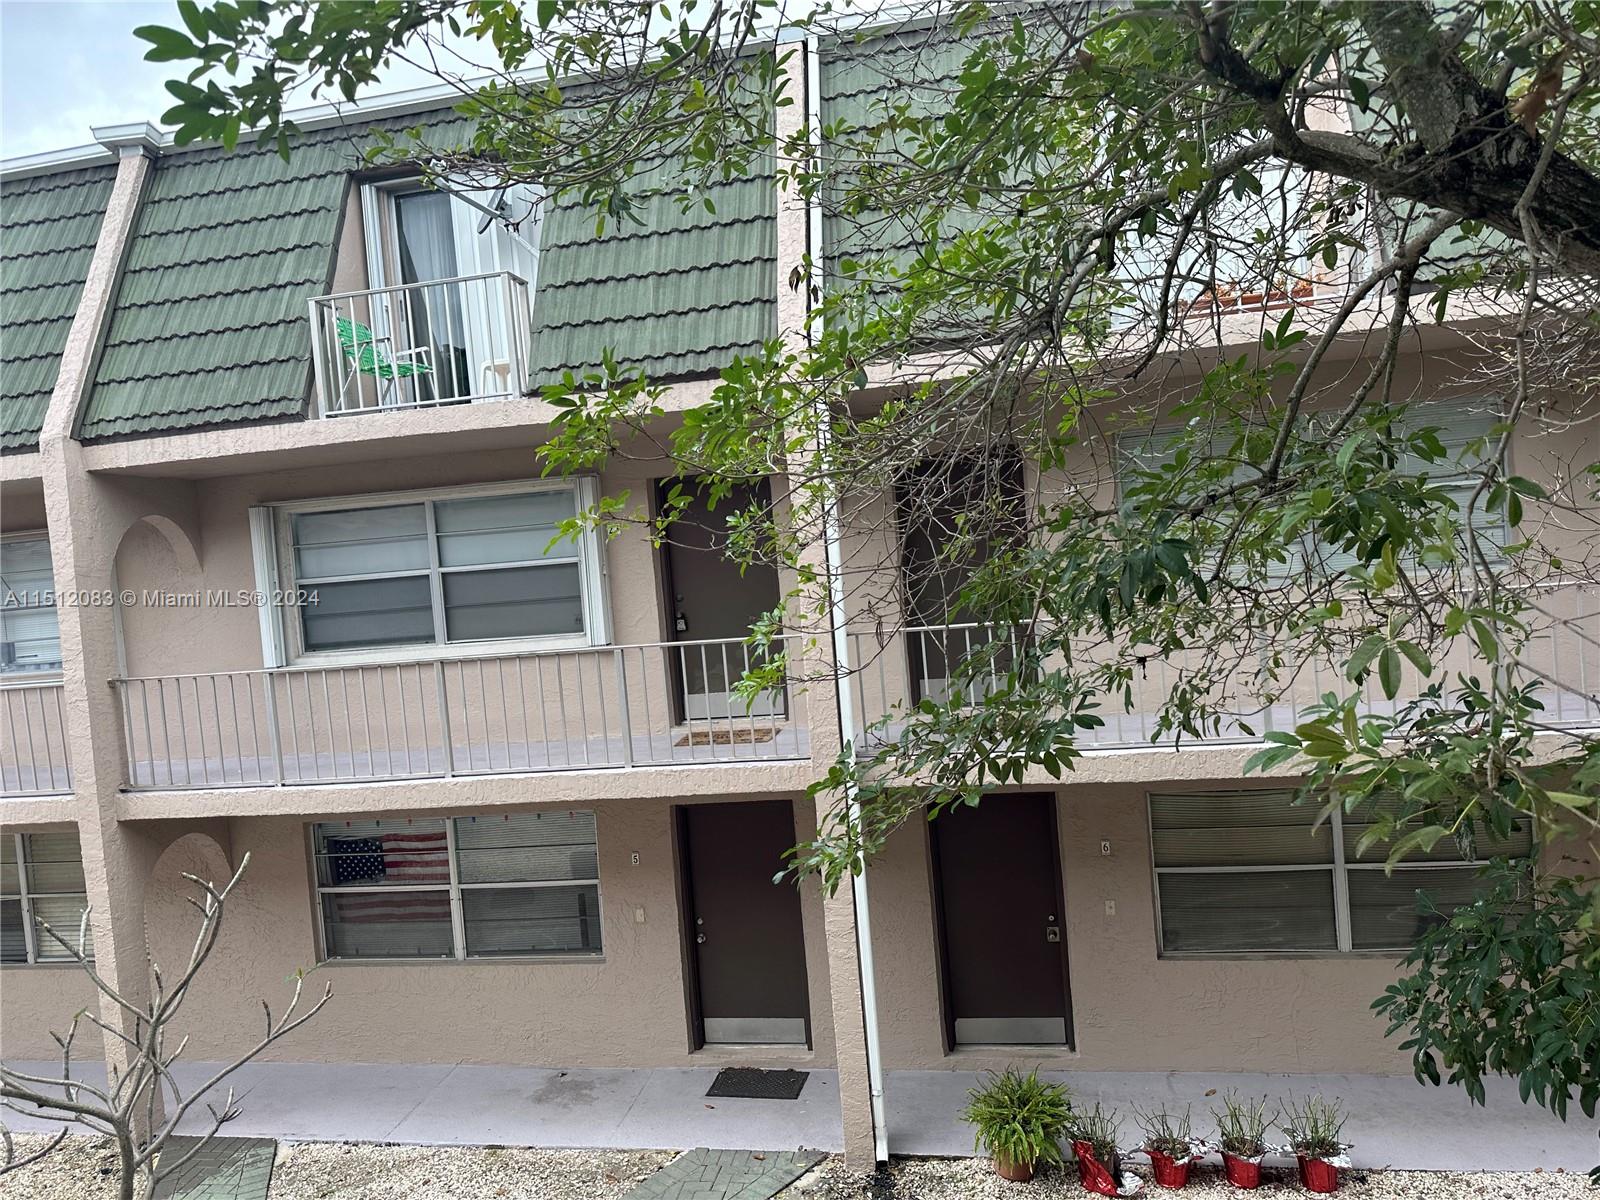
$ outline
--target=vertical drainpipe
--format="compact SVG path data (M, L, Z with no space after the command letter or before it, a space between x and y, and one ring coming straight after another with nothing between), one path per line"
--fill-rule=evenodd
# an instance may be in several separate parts
M817 455L823 466L825 555L829 584L829 614L836 685L834 689L841 737L846 753L853 761L855 729L854 697L849 682L851 660L845 603L839 499L827 467L831 454L831 430L825 413L818 426ZM867 870L851 874L861 986L875 1161L885 1164L889 1158L884 1083L869 902ZM822 147L819 38L812 33L806 37L805 97L808 138L813 163L820 161ZM813 199L807 203L807 238L810 261L807 303L809 308L822 293L824 251L821 206ZM847 784L846 802L849 819L859 825L861 809L855 788ZM808 341L815 335L808 327Z

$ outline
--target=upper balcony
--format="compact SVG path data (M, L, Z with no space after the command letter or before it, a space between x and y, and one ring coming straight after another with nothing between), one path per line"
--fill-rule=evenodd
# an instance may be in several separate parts
M742 640L703 640L382 663L130 678L113 681L121 702L128 785L132 791L329 784L496 774L804 760L810 755L802 698L793 684L759 693L748 702L732 690L760 655Z
M978 694L997 687L1018 656L1020 634L1008 628L973 623L851 633L853 673L851 681L858 744L870 751L892 740L921 699L947 700L955 677L968 678L967 689ZM1532 633L1520 660L1527 673L1540 681L1543 729L1600 729L1600 592L1574 586L1546 591L1531 621ZM1346 693L1350 686L1327 663L1308 660L1269 681L1260 664L1241 657L1224 685L1229 710L1220 727L1181 741L1186 746L1238 746L1259 744L1267 731L1294 729L1327 692ZM1151 656L1130 684L1130 702L1125 708L1107 696L1095 711L1105 723L1077 735L1079 749L1095 751L1177 746L1179 739L1159 728L1160 709L1180 680L1230 660L1226 647L1213 647L1170 658ZM1427 679L1406 661L1397 697L1386 698L1374 677L1362 686L1362 709L1371 714L1392 715L1434 682L1453 688L1457 674L1486 674L1486 665L1459 642Z
M0 797L31 797L67 795L72 791L72 776L68 751L62 686L59 679L30 680L23 676L0 682Z
M527 351L530 334L530 290L528 281L512 271L499 271L322 296L310 301L313 367L317 384L313 417L325 418L380 411L502 399L522 394L528 387Z

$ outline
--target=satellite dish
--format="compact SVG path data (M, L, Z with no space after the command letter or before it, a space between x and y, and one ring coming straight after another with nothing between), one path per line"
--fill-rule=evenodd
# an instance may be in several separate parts
M480 237L487 231L492 223L497 219L504 220L506 211L505 197L507 188L503 186L496 191L489 207L480 206L485 214L478 224L477 233Z

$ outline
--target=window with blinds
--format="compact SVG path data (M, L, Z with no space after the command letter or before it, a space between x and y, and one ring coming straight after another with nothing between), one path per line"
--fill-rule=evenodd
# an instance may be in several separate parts
M573 540L560 536L560 526L587 506L576 481L526 490L495 489L481 494L395 498L380 504L332 507L326 504L288 513L288 556L298 603L300 646L309 653L389 647L550 638L586 641L604 625L594 612L598 590L585 575L597 567L598 546L592 535Z
M1401 456L1395 465L1401 475L1425 476L1451 498L1464 528L1466 511L1477 483L1475 471L1493 450L1491 432L1500 418L1487 400L1449 400L1424 401L1407 410L1402 426L1414 430L1433 429L1446 454L1440 461L1430 463L1410 453ZM1174 467L1177 441L1183 431L1173 426L1123 433L1116 442L1119 472L1135 468L1153 472ZM1272 574L1283 579L1298 574L1310 560L1320 575L1333 575L1355 564L1357 555L1308 537L1295 546ZM1473 527L1491 557L1507 543L1507 528L1502 515L1486 511L1486 497L1478 498ZM1232 434L1217 434L1200 444L1212 456L1224 454L1232 442ZM1234 483L1253 477L1252 467L1239 462L1227 474L1225 482Z
M55 601L51 555L46 534L0 538L0 675L60 671L62 665L57 611Z
M1428 855L1415 856L1389 875L1379 849L1358 861L1354 850L1367 825L1341 814L1312 830L1312 809L1294 804L1291 791L1253 791L1149 794L1149 810L1158 904L1159 948L1163 955L1401 951L1411 947L1430 919L1417 911L1417 891L1426 891L1445 915L1474 898L1482 859L1498 856L1528 857L1532 850L1531 830L1523 827L1510 840L1479 844L1477 859L1463 859L1453 839L1441 840Z
M591 811L559 811L436 819L327 822L311 827L325 959L521 957L601 953L600 906L595 816Z
M44 929L45 925L76 948L87 901L79 838L76 830L0 835L0 964L71 962L73 956ZM85 945L86 955L92 958L92 946Z

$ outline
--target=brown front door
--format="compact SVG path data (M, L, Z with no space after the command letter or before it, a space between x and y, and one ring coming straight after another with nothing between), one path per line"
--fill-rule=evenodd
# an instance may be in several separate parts
M951 1044L1071 1044L1066 964L1065 930L1054 815L1054 797L1047 794L998 794L985 797L977 807L957 806L932 821L934 878L942 944L948 1038Z
M680 808L682 857L686 883L687 932L697 1008L698 1042L717 1044L809 1044L809 1012L803 931L798 889L791 881L773 882L786 863L781 855L797 842L792 805L788 800L691 805Z
M673 666L678 681L680 717L691 719L782 715L784 699L779 693L760 696L750 703L732 693L734 686L756 662L754 650L742 643L758 620L779 604L779 582L775 569L763 563L742 567L728 555L728 522L730 515L747 509L754 503L769 504L769 489L764 482L753 487L738 486L713 509L698 493L667 528L665 545L666 583L671 604L671 640L677 643Z

